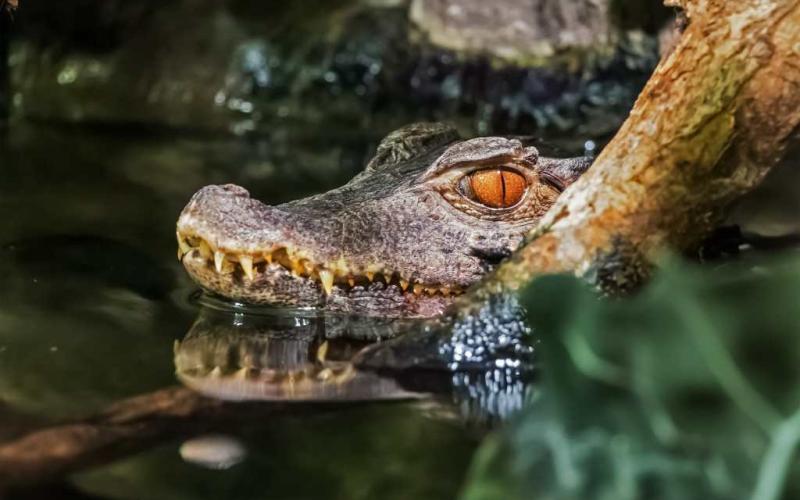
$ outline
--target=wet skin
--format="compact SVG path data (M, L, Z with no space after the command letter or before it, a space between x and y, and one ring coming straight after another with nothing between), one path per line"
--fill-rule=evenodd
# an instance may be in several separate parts
M537 149L512 138L486 137L463 140L448 125L425 123L408 126L392 133L383 140L365 170L343 186L329 192L271 207L251 198L245 189L235 185L207 186L196 193L180 215L177 225L178 255L191 277L205 289L235 301L324 308L329 311L360 315L390 317L431 317L442 313L455 297L481 278L519 245L525 233L535 226L565 188L589 168L590 160L586 157L558 159L540 157Z

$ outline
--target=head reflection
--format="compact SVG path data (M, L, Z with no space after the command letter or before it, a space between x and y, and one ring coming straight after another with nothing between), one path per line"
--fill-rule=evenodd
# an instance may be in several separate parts
M420 397L418 393L403 390L391 378L381 377L374 373L356 371L350 359L369 342L328 334L326 318L303 311L278 310L244 314L239 311L202 307L198 317L183 340L175 343L174 356L177 377L187 387L210 397L227 400L302 401L323 401L400 399Z
M183 340L175 342L174 359L177 377L185 386L208 397L230 401L317 402L370 401L414 399L427 399L450 409L450 413L470 421L486 422L505 418L522 406L529 391L528 376L524 370L516 369L498 378L496 365L486 370L453 371L444 358L438 365L435 358L442 352L436 337L419 338L436 330L415 320L386 320L325 315L316 311L260 308L243 310L235 307L221 307L214 302L201 303L199 315ZM381 343L383 354L377 358L371 355L380 339L415 339L421 341ZM403 349L395 349L393 345L403 345Z

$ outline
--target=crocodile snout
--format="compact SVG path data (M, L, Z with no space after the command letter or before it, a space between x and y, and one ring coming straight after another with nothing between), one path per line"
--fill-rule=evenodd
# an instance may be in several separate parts
M496 137L476 138L447 145L420 139L413 128L407 133L388 136L370 167L339 188L273 207L251 198L247 190L233 184L204 187L191 198L177 222L178 256L193 279L207 290L238 301L308 307L324 307L353 314L428 317L441 313L449 304L515 248L525 233L536 224L561 192L591 166L590 158L553 159L540 157L534 147L523 147L519 141ZM512 173L526 185L516 203L498 208L476 200L474 177L481 173L491 180L496 172ZM505 179L499 187L505 200Z
M201 237L213 247L233 251L244 251L271 246L287 239L286 224L289 214L251 198L247 190L235 185L205 186L194 195L182 212L177 223L177 231L188 237Z

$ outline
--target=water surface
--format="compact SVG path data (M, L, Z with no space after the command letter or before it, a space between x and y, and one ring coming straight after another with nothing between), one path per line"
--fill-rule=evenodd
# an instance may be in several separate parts
M21 436L43 425L89 416L121 400L154 394L177 385L173 355L175 341L183 339L199 314L199 306L187 299L194 289L175 257L174 224L179 211L195 190L206 184L228 182L244 185L265 202L278 203L339 185L361 168L376 138L343 138L314 136L249 139L178 136L116 130L65 129L18 124L0 143L0 281L0 406L1 439ZM397 399L385 401L302 405L290 410L270 411L268 402L240 413L226 405L224 417L177 419L167 430L129 454L73 474L45 495L54 498L65 493L113 498L451 498L457 493L469 461L485 429L465 422L439 400ZM208 435L245 450L241 462L224 470L192 460L191 450L205 450ZM14 494L32 497L46 494L24 488Z

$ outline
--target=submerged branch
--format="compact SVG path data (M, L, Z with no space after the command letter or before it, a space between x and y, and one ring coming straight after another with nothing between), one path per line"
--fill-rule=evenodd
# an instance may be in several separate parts
M32 483L53 479L86 466L95 464L144 449L164 434L171 432L180 435L177 431L189 416L212 412L221 406L219 402L207 399L183 388L172 388L121 401L99 415L86 419L44 428L20 437L10 442L0 443L0 497L3 488L11 484Z
M723 0L682 0L678 4L686 10L690 23L673 52L661 62L640 95L628 119L585 175L565 192L524 246L460 303L465 306L494 293L517 290L539 274L571 272L609 290L625 291L646 277L655 258L665 249L684 249L699 242L720 220L725 206L757 185L780 159L800 122L800 0L731 1Z
M0 0L0 12L5 11L3 10L10 12L14 11L18 6L18 0Z
M0 499L6 489L16 486L58 481L66 475L93 466L113 461L147 449L161 442L185 438L199 433L213 431L219 432L239 428L246 421L260 421L281 415L296 415L313 411L319 414L320 408L296 402L252 403L233 403L208 398L183 387L172 387L118 401L98 414L85 418L41 428L6 442L0 442ZM324 409L333 410L337 408L337 404L327 404Z

